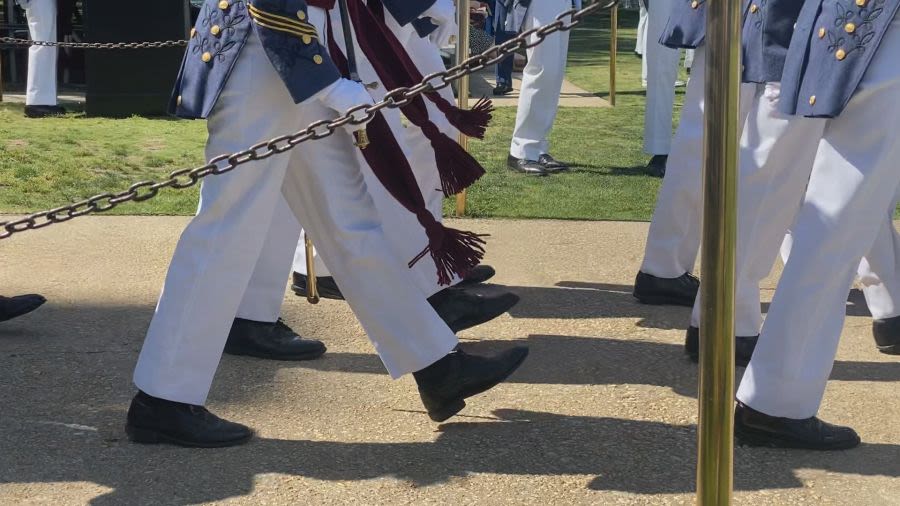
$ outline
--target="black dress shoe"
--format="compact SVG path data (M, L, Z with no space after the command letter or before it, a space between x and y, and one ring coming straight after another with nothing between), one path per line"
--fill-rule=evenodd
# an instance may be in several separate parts
M538 158L538 162L544 167L545 171L550 173L554 172L567 171L570 169L569 165L562 162L555 160L551 155L544 153Z
M700 284L699 279L690 273L686 273L676 278L661 278L639 271L635 281L633 294L641 303L653 305L675 305L693 307Z
M877 319L873 321L873 333L877 348L883 353L893 355L900 355L900 316L884 319Z
M451 287L440 291L427 299L437 313L454 333L491 321L509 310L519 302L520 297L510 292L492 293L471 287L467 288Z
M457 288L463 288L483 283L494 277L496 273L495 269L488 265L478 265L469 272L466 277L462 279L459 283L454 286Z
M645 169L648 175L655 177L662 178L665 176L668 155L654 155L649 162Z
M510 155L508 156L507 165L508 169L517 172L533 176L546 176L548 173L540 162L533 160L520 159Z
M43 296L35 294L24 295L11 297L6 297L0 296L0 322L6 321L29 313L35 310L44 304L46 300Z
M326 351L325 345L320 341L302 338L298 335L280 319L273 323L258 322L244 319L235 318L225 346L224 352L231 355L248 356L272 360L295 361L311 360L321 357Z
M338 300L345 300L333 277L329 276L317 276L317 290L320 297L323 298ZM293 278L292 289L296 295L303 297L307 297L308 283L308 276L294 271Z
M818 450L824 451L849 449L860 445L860 436L851 428L829 424L815 417L800 420L770 416L755 410L739 401L735 410L735 439L740 446Z
M736 366L742 367L746 367L749 363L758 340L759 336L735 336L735 360ZM686 353L692 362L697 363L699 356L699 328L691 326L687 329L684 348Z
M49 105L26 105L24 111L25 116L31 118L40 118L60 116L65 115L66 111L63 107L56 105L51 106Z
M518 346L491 357L470 355L458 349L426 368L413 374L422 400L431 420L438 422L443 422L456 414L466 406L465 399L487 391L507 379L524 361L528 354L528 347Z
M509 84L503 83L498 83L493 90L492 93L495 96L504 96L509 94L513 91L513 87Z
M126 434L132 442L147 444L159 444L164 443L187 447L212 448L234 446L245 443L253 437L253 430L245 426L219 418L203 407L156 398L139 391L132 401L127 416Z

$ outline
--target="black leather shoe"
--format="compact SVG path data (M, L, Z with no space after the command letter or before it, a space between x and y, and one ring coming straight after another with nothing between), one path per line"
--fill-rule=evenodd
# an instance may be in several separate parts
M533 176L546 176L548 173L540 162L532 160L519 159L511 155L508 156L507 165L508 169L517 172Z
M509 94L513 91L513 87L509 84L503 83L498 83L495 87L492 92L494 96L504 96Z
M329 276L317 276L317 290L320 297L323 298L338 300L345 300L333 277ZM294 271L293 278L292 289L296 295L303 297L307 297L308 283L308 276Z
M473 287L465 288L451 287L440 291L427 299L437 313L454 333L491 321L509 310L519 302L520 297L510 292L492 293L478 290Z
M736 366L742 367L746 367L749 363L758 340L759 336L735 336L735 360ZM686 353L692 362L697 363L699 356L699 328L691 326L687 329L684 348Z
M52 106L48 105L25 105L24 112L25 116L31 118L40 118L60 116L65 115L66 111L63 107L56 105Z
M544 153L538 158L538 162L544 167L545 171L550 173L554 172L567 171L570 169L569 165L562 162L555 160L551 155Z
M893 355L900 355L900 316L884 319L877 319L873 321L873 333L877 348L883 353Z
M431 419L437 422L443 422L456 414L466 406L465 399L487 391L505 380L521 366L528 354L528 347L518 346L491 357L472 355L458 349L426 368L414 374L422 401Z
M310 339L303 339L298 335L280 319L273 323L258 322L244 319L235 318L225 346L224 352L231 355L250 356L258 358L274 360L293 361L313 360L322 356L327 350L322 342Z
M653 305L675 305L693 307L700 284L699 279L690 273L686 273L676 278L661 278L639 271L635 281L633 294L641 303Z
M668 155L654 155L649 162L645 169L648 175L655 177L662 178L665 176Z
M495 269L488 265L478 265L469 272L467 276L460 281L455 287L458 288L463 288L483 283L494 277L496 273Z
M212 448L234 446L245 443L253 437L253 430L245 426L219 418L203 407L156 398L139 391L132 401L127 416L126 434L131 442L146 444L170 444L187 447Z
M24 295L11 297L6 297L0 296L0 322L10 320L17 317L22 316L35 310L44 304L46 300L43 296L35 294Z
M734 428L736 441L740 446L799 449L827 451L851 449L859 445L861 441L857 433L851 428L829 424L815 417L800 420L770 416L755 410L739 401L735 410L735 424Z

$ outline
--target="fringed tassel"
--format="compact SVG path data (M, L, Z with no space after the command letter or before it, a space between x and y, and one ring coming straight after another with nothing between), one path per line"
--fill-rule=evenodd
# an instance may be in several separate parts
M487 127L490 123L494 109L492 101L483 96L471 109L466 110L454 106L445 100L432 100L445 115L448 120L455 128L468 137L479 139L483 139L485 135Z
M424 212L417 215L426 232L430 243L422 252L409 262L410 269L427 254L430 254L437 268L438 283L442 286L450 285L455 277L462 279L475 267L481 263L485 252L484 247L485 242L480 236L472 232L449 228L437 222L430 213Z
M445 196L452 196L462 191L470 186L485 174L485 170L476 159L460 146L457 142L441 132L433 123L429 122L421 130L430 141L435 153L435 160L441 183L441 190Z

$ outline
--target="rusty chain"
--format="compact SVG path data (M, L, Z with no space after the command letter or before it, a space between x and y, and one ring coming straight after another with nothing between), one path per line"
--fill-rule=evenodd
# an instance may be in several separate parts
M569 31L580 23L587 15L613 8L619 0L602 0L580 10L573 9L561 14L551 23L522 32L516 37L469 58L446 70L429 74L417 85L395 89L387 93L381 101L371 105L361 104L350 109L342 115L332 120L320 120L295 133L284 135L259 143L239 152L217 156L200 167L180 169L172 172L162 181L145 181L134 183L126 190L116 193L104 193L84 200L45 211L38 212L17 220L0 222L0 240L8 238L17 233L38 229L90 214L108 211L126 202L142 202L156 197L160 190L167 188L184 189L194 186L204 178L211 175L221 175L251 161L262 160L287 151L306 141L313 141L327 137L343 126L368 123L380 110L398 108L406 105L421 94L447 88L452 82L498 62L511 53L538 45L550 34L561 31Z
M0 38L0 44L4 44L16 46L31 46L52 47L76 49L138 49L157 48L180 47L186 47L189 41L185 40L176 40L145 42L123 42L101 43L79 42L62 42L38 41L4 36Z

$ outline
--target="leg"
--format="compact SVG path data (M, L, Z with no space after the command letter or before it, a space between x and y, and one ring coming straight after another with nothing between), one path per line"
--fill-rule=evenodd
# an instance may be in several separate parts
M857 276L862 284L867 304L873 318L873 333L877 348L884 353L896 355L900 353L900 312L897 301L900 301L900 270L897 265L900 260L900 237L894 225L893 216L896 205L896 198L882 222L875 241L866 256L861 262L857 271Z
M26 102L26 106L57 106L57 67L58 49L54 47L31 46L29 50ZM57 13L56 0L32 0L25 11L31 38L37 40L55 42L57 37Z
M664 29L671 11L672 2L655 2L650 6L647 36L647 47L644 59L647 63L647 99L645 113L644 142L644 151L651 155L668 155L671 147L674 98L675 93L674 86L678 73L680 50L668 48L659 43L660 36Z
M535 161L548 152L549 144L547 138L555 120L565 71L568 45L568 32L558 32L548 36L543 43L528 50L528 63L525 68L510 153L514 158ZM546 0L532 3L524 29L540 26L554 21L556 16L570 8L570 3L566 0Z

